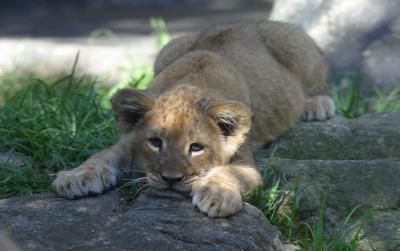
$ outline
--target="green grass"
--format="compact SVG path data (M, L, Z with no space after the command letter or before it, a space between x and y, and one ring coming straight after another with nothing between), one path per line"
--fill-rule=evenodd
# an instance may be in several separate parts
M340 223L339 228L336 232L334 236L329 237L326 235L324 215L324 207L322 206L319 211L317 223L313 227L308 224L304 224L307 228L305 232L305 237L301 243L302 248L299 250L304 251L354 251L359 250L360 240L361 242L362 238L359 228L363 221L363 218L360 218L351 222L351 218L355 212L359 207L354 208L345 218L343 222Z
M342 223L338 224L338 231L332 236L327 237L325 226L325 206L321 204L316 223L312 224L301 218L299 214L302 201L301 191L295 187L281 188L281 182L284 178L270 171L266 171L264 177L265 184L257 187L245 195L245 200L249 203L254 205L262 211L272 225L276 226L281 232L287 241L299 247L300 251L356 251L360 243L361 237L358 229L362 221L361 219L353 221L351 219L358 207L354 208L347 216Z
M101 94L95 90L95 80L84 77L77 79L72 75L70 75L50 83L34 79L14 95L5 98L5 104L0 111L0 119L2 127L0 129L0 147L10 149L30 157L39 168L44 167L51 170L56 170L73 166L100 148L111 143L115 137L116 132L111 111L105 107Z
M22 164L21 166L9 163L0 164L0 199L5 198L16 195L22 195L43 192L48 190L52 181L52 176L50 171L46 169L40 169L34 166L34 161L28 157L20 156Z
M11 163L0 163L0 199L12 196L32 194L51 190L51 182L58 170L72 168L78 165L93 153L113 143L118 136L110 106L109 98L119 88L129 86L140 88L145 88L154 75L149 67L139 68L131 72L129 81L121 82L115 87L108 89L101 88L93 76L75 76L74 67L70 74L65 76L52 76L42 79L31 73L22 75L11 72L7 72L0 77L0 150L6 150L16 155L22 164L17 166ZM299 216L301 197L296 189L281 190L282 179L272 175L266 175L266 186L258 187L246 196L247 200L261 209L272 224L278 227L288 241L300 246L304 250L343 250L347 251L355 250L360 240L359 235L349 235L360 223L345 224L342 230L335 236L328 238L325 234L323 213L320 213L317 223L313 225L302 221ZM399 110L400 88L396 88L387 94L375 89L372 96L361 98L357 79L353 84L332 90L334 98L340 114L350 118L359 116L367 112L377 112ZM143 186L143 179L129 181L119 189L128 202L132 201Z
M370 112L388 112L400 110L400 86L395 87L390 90L382 91L376 86L363 91L363 95L361 95L362 75L359 70L353 73L343 73L338 79L346 79L337 83L332 83L332 97L335 103L337 109L337 113L342 116L348 118L355 118Z
M117 139L117 132L109 100L117 90L128 86L140 89L145 89L154 76L151 66L134 64L132 60L133 56L126 50L126 63L124 68L120 70L120 80L113 88L106 90L100 87L96 78L92 76L76 76L75 71L79 56L77 55L71 74L64 76L53 76L39 77L34 73L24 73L12 68L0 74L0 152L8 151L15 155L21 160L22 164L17 166L11 162L5 163L0 162L0 199L16 195L24 195L51 190L51 181L58 170L74 168L95 152L112 144ZM150 22L153 29L156 45L159 48L169 41L170 37L163 19L152 18ZM88 39L88 43L93 43L99 36L106 36L119 39L110 29L102 28L93 32Z
M118 138L110 105L109 99L117 89L130 86L144 90L154 76L150 65L136 65L130 59L134 57L126 51L127 60L126 67L121 70L121 79L112 89L102 89L94 76L76 76L74 66L70 75L39 77L34 73L22 74L12 70L0 74L0 150L9 152L17 157L22 164L16 165L11 162L0 164L0 198L37 193L51 190L51 182L58 170L73 168L97 151L112 144ZM350 222L354 211L345 219L339 232L333 236L326 236L323 205L322 205L315 224L304 222L299 213L302 200L301 191L294 187L287 189L280 188L285 178L270 173L266 173L264 186L257 187L246 195L246 200L255 205L263 212L271 223L279 228L288 241L300 246L302 250L313 251L332 250L347 251L356 250L360 239L359 233L352 235L359 225L360 221ZM361 73L358 72L345 75L350 80L341 84L335 84L332 93L339 115L349 118L354 118L369 112L380 112L400 110L400 86L384 93L376 88L370 90L369 95L360 95ZM129 180L119 189L128 202L132 202L143 185L143 179ZM152 19L151 24L154 30L156 44L159 48L170 39L165 23L159 19ZM102 35L114 36L113 32L104 28L93 33L89 42Z
M148 186L147 185L147 178L145 177L139 177L141 178L131 179L126 179L122 181L123 185L122 185L117 189L120 191L121 195L124 200L128 205L132 204L134 200L142 190L143 189Z
M150 19L150 24L153 30L153 35L155 39L156 44L156 48L160 49L171 40L171 37L166 25L166 24L162 18L154 18L154 17Z
M4 96L4 104L0 109L0 149L10 150L22 156L24 165L12 168L11 162L0 167L0 184L7 184L3 187L10 186L6 191L0 190L0 198L14 195L27 194L49 190L49 181L54 173L61 169L74 167L95 152L104 147L113 143L117 135L111 111L105 106L101 93L95 90L95 80L85 77L77 79L72 74L53 82L47 82L35 79L29 79L24 87L17 91L14 95Z
M117 138L117 133L110 105L109 99L114 89L106 90L99 87L96 78L88 76L75 76L75 67L73 67L71 74L60 77L49 77L43 80L36 78L35 74L29 74L25 76L9 73L0 79L0 150L15 153L22 161L22 166L17 166L11 163L0 163L0 198L5 198L10 196L30 194L50 190L51 181L58 170L74 168L95 152L112 144ZM143 71L140 77L126 85L135 87L147 85L150 80L146 74L153 74Z

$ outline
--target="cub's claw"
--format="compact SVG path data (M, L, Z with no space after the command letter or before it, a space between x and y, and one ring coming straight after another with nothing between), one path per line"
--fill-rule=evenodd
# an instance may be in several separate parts
M94 194L99 194L107 190L113 186L117 183L116 175L114 170L110 168L104 167L85 165L79 167L69 171L62 171L57 174L57 178L53 182L53 187L59 195L70 199L74 199Z
M308 99L307 100L305 104L305 110L303 115L303 119L306 121L319 120L317 121L329 119L334 116L335 112L335 106L333 100L328 96L315 96Z

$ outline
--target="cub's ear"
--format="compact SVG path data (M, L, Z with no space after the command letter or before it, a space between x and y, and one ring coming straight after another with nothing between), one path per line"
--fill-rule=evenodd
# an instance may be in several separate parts
M250 110L246 106L242 104L237 102L230 101L228 102L220 103L212 105L207 109L208 113L217 123L221 131L224 136L234 136L240 134L244 134L248 133L251 127L251 119L252 115Z
M126 133L130 131L134 126L147 112L153 108L154 104L154 100L143 93L143 92L129 88L119 90L117 93L115 93L111 100L112 104L112 108L117 122L117 126L121 131L122 133Z
M229 102L219 103L210 106L207 110L208 114L215 120L221 131L221 134L225 136L226 141L224 145L224 151L228 154L233 155L240 146L246 139L247 134L251 128L252 113L246 106L238 102L228 101Z

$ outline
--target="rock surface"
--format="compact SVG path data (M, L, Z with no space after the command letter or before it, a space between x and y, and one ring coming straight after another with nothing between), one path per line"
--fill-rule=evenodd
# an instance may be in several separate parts
M340 117L336 117L330 120L323 122L311 122L303 123L287 133L279 139L270 147L266 150L262 150L266 156L273 156L279 158L285 158L301 160L312 159L335 160L364 160L383 159L383 158L400 160L400 112L395 112L391 113L383 113L367 114L357 119L348 120Z
M260 169L270 169L286 178L286 186L296 186L302 197L302 201L299 214L306 220L316 216L323 203L326 207L325 215L328 225L327 232L333 232L335 227L356 207L360 206L355 218L366 217L361 226L361 232L364 238L361 245L361 250L372 250L371 246L378 250L396 251L400 249L400 112L392 113L368 114L357 119L349 120L337 117L327 122L310 122L301 124L262 152L257 160ZM271 154L273 158L262 158Z
M279 159L268 159L264 161L265 168L273 168L284 174L288 182L300 188L305 197L305 202L302 206L302 210L318 210L324 200L326 206L340 212L347 213L357 206L362 205L374 210L389 210L397 208L400 202L400 161L382 160L301 160Z
M145 190L130 207L123 203L117 191L96 197L70 201L49 193L0 200L0 231L10 235L26 250L214 250L294 250L294 248L282 243L280 234L255 207L246 204L243 211L236 215L227 219L211 219L194 209L189 198L172 192ZM324 203L327 227L327 234L333 233L340 223L354 207L360 206L355 215L355 220L361 216L364 220L360 227L363 238L360 250L371 250L394 251L400 249L400 112L393 113L367 114L357 119L349 120L337 117L326 122L311 122L303 123L257 154L257 162L260 170L272 170L277 174L285 176L284 187L296 186L303 199L298 213L303 219L312 221Z
M149 250L287 250L280 240L280 233L268 223L264 215L256 208L247 204L242 212L227 219L211 219L193 208L190 200L184 196L173 192L147 190L140 195L131 207L124 206L119 195L116 191L97 197L71 201L61 198L49 193L35 195L27 197L16 197L0 201L0 230L10 234L23 250Z
M351 1L333 0L280 0L275 2L270 16L271 20L276 20L294 23L301 26L316 42L326 56L334 71L340 74L347 71L354 71L360 67L370 84L378 84L382 86L394 86L400 82L399 72L393 68L400 63L398 52L399 43L400 5L400 1L386 0L377 1L371 0L355 0Z
M378 250L396 251L400 249L400 161L396 160L295 160L279 159L266 159L263 164L267 168L272 168L286 177L287 185L296 186L302 198L299 214L305 220L309 220L316 216L322 205L326 206L325 214L327 225L327 233L333 233L343 220L354 208L361 206L356 215L355 220L359 217L366 217L361 227L361 232L363 237L361 250L371 250L371 246Z
M400 250L400 211L398 208L392 210L374 211L374 213L368 221L364 224L363 229L364 234L368 237L362 242L361 247L362 250L371 250L371 246L376 248L374 250L388 250L395 251Z

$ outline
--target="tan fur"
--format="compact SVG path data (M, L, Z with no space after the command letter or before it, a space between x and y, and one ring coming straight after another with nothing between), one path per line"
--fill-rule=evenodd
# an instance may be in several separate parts
M156 60L155 67L156 77L145 92L129 89L120 90L112 99L114 114L122 134L117 144L94 155L76 169L59 173L53 184L58 194L70 198L85 196L91 193L100 193L116 184L117 171L141 170L146 173L149 185L161 189L171 188L183 192L191 192L194 206L211 217L224 217L238 212L242 206L242 195L262 181L253 161L252 151L279 136L291 127L302 117L307 120L322 120L334 115L334 105L327 93L327 66L312 40L297 27L288 24L262 21L215 27L201 33L174 39L163 48ZM200 143L204 148L196 148Z

